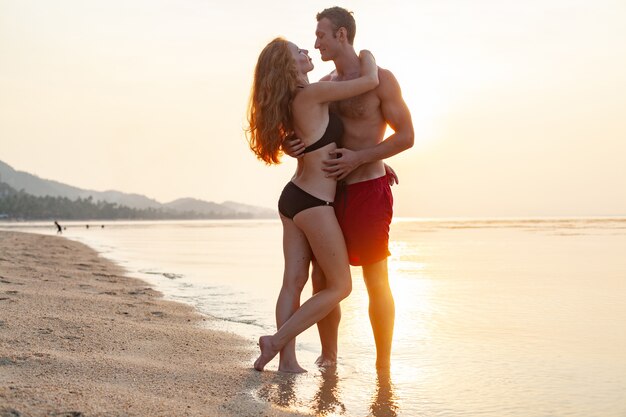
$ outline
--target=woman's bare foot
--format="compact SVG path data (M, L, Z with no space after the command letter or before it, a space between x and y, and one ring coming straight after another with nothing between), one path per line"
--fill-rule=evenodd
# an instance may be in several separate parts
M296 358L285 359L285 358L281 356L279 364L278 371L288 373L304 373L308 371L301 367L298 362Z
M276 349L274 348L271 340L272 336L261 336L258 343L261 351L261 355L257 359L254 364L254 368L258 371L263 371L265 365L273 359L278 353L280 349Z
M336 357L327 357L323 355L320 355L315 362L316 365L320 367L333 367L337 365L337 362Z

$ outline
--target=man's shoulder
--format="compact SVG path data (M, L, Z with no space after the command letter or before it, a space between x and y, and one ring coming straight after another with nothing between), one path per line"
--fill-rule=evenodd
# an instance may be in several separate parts
M396 84L397 84L397 80L391 70L380 67L378 67L378 69L379 85Z
M394 75L390 70L379 67L378 72L379 80L379 84L376 90L378 94L381 98L385 96L392 95L400 89L399 83Z

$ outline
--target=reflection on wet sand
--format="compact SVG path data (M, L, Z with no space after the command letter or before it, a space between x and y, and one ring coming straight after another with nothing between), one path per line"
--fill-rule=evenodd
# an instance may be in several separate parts
M340 399L340 390L338 387L339 378L335 367L320 368L320 379L319 388L315 395L314 395L311 407L316 414L323 416L330 414L337 414L341 415L345 414L346 408L342 401Z
M272 379L266 383L262 385L258 391L258 396L262 399L282 408L292 408L297 405L297 398L295 388L295 384L298 374L276 373Z
M398 412L398 407L393 385L391 378L391 374L389 370L379 370L377 374L376 389L376 394L373 399L370 407L371 415L374 417L396 417Z
M342 399L342 393L339 375L335 366L326 368L320 368L320 372L314 378L318 382L317 389L311 399L306 388L300 385L308 385L306 380L311 381L305 375L297 374L276 373L271 379L266 381L260 388L257 393L260 399L282 408L304 410L318 416L331 416L346 415L346 407ZM398 402L394 392L393 382L389 370L384 370L377 373L375 382L376 388L369 407L371 417L397 417L399 411Z

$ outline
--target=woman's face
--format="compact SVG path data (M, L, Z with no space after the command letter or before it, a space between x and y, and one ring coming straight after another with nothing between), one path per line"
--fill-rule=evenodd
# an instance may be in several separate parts
M300 49L296 44L290 42L289 47L296 64L296 67L300 73L305 74L313 70L314 66L311 59L308 54L308 50L304 49Z

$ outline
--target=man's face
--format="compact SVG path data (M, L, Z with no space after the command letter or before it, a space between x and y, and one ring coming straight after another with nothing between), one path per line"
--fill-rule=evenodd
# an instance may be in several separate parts
M316 29L316 35L315 48L319 50L323 61L328 61L333 59L335 55L335 51L338 49L339 43L333 32L332 25L329 19L323 18L318 23Z

